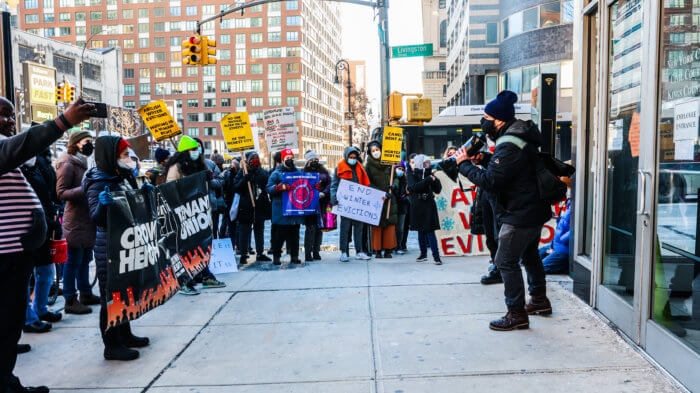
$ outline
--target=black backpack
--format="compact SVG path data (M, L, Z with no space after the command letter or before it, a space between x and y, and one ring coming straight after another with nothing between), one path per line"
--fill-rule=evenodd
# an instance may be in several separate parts
M564 176L568 177L575 173L575 169L572 165L567 164L547 153L537 152L535 166L536 177L540 200L549 205L555 204L565 199L567 195L567 186L559 177ZM528 142L516 136L512 135L505 135L497 139L497 144L508 142L512 143L522 150Z

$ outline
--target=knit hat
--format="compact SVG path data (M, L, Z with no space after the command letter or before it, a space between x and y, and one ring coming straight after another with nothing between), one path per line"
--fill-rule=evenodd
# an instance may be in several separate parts
M130 145L125 139L121 138L120 139L117 145L117 157L125 150L130 147Z
M249 151L245 153L245 157L246 161L250 161L253 156L253 155L258 156L259 156L257 152L258 151Z
M196 140L188 136L182 136L178 145L178 152L183 152L191 149L198 148L199 146Z
M515 117L515 112L514 105L518 100L517 94L508 90L504 90L498 94L496 98L491 101L485 106L484 111L487 114L496 119L507 122L513 120Z
M306 162L308 162L314 159L320 160L318 159L320 159L317 153L316 153L312 150L307 150L304 157L305 157Z
M381 151L382 149L382 144L377 140L373 140L369 142L367 146L367 152L368 154L371 153L372 146L377 146Z
M157 163L160 163L166 160L170 155L171 154L169 150L165 149L159 147L155 150L154 157Z
M294 154L292 150L290 149L285 149L281 151L281 158L283 162L285 161L286 157L291 156L289 155L294 156Z
M70 137L69 135L68 146L70 146L76 144L86 137L91 137L91 135L89 131L85 130L79 130L71 132Z

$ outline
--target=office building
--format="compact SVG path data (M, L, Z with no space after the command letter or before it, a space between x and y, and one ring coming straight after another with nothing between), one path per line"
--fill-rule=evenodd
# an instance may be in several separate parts
M424 70L422 76L423 97L431 99L433 108L432 107L433 119L446 107L447 101L447 77L446 66L447 44L447 9L446 0L422 0L423 40L424 44L432 44L433 48L433 55L424 58Z

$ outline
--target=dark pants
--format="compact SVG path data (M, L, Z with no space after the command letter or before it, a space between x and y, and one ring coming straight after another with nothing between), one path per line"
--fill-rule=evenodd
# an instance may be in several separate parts
M275 224L271 224L271 251L273 255L281 255L281 249L276 248L278 244L279 244L281 248L281 243L278 238L279 236L278 228L279 226Z
M361 222L344 217L340 217L339 249L342 253L349 254L349 244L351 236L354 242L356 255L357 254L365 251L362 240L364 224Z
M304 247L306 256L312 256L320 253L320 249L322 242L323 237L323 233L320 229L318 225L318 216L314 215L315 216L308 217L305 227Z
M17 358L17 347L25 321L28 297L27 287L33 266L33 262L29 253L21 252L20 253L0 254L0 287L4 293L0 297L0 387L0 391L4 391L4 381L12 374Z
M219 230L220 216L221 214L217 212L212 212L212 234L213 238L219 238Z
M427 251L429 245L430 248L434 259L439 259L439 251L436 236L434 230L429 232L418 232L418 237L421 256L427 256Z
M528 289L531 295L542 295L546 293L545 272L539 254L538 246L541 234L542 226L518 228L504 222L499 233L499 242L495 262L499 269L504 282L505 301L509 311L524 312L525 300L524 286L521 268L519 263L521 259L527 273Z
M282 244L286 243L287 252L290 254L292 260L294 261L299 259L299 247L300 225L277 225L277 231L276 242L272 246L274 252L274 256L278 258L281 256Z
M485 231L486 245L489 251L492 263L495 259L496 254L498 247L498 234L500 229L495 214L492 204L488 198L488 194L483 190L481 193L481 204L483 212L483 223Z
M404 219L403 231L402 238L399 239L399 247L403 250L407 250L407 243L408 235L410 231L410 209L407 209L407 212Z
M77 295L76 286L77 281L77 289L84 295L92 294L92 288L90 284L89 273L89 263L93 257L93 252L92 248L78 248L68 247L68 259L65 264L63 275L63 296L67 299Z
M129 322L123 323L115 327L108 327L107 299L106 286L106 281L101 279L101 278L98 274L98 280L100 292L100 304L101 306L99 318L99 325L100 331L103 341L105 347L117 347L122 346L122 338L126 338L132 335Z
M398 216L398 220L396 225L395 226L396 237L397 245L396 250L402 250L406 247L402 247L402 243L404 235L404 227L405 223L406 215L405 213L399 213Z
M247 256L249 252L251 236L251 231L253 231L255 240L256 252L258 255L262 255L264 248L264 238L265 220L262 218L255 218L255 222L245 223L247 222L241 222L239 226L239 242L241 254L243 256Z

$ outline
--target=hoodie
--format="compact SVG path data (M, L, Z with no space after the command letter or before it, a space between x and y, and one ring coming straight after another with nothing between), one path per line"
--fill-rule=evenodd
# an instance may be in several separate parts
M552 217L551 207L540 200L535 171L538 150L541 145L540 133L536 125L531 121L514 120L503 126L499 132L494 153L485 170L473 165L467 160L460 164L460 173L467 177L471 182L487 191L492 201L498 208L496 209L499 222L509 224L515 227L533 227L542 225ZM526 143L521 149L511 141L499 143L499 139L507 135L515 136Z
M335 206L338 202L336 196L337 190L341 179L345 179L368 187L370 183L364 168L360 162L359 155L360 157L360 150L353 146L345 147L344 154L344 159L339 162L334 176L332 181L330 190L331 196L331 204ZM353 166L349 165L347 162L349 155L354 152L358 155L357 163Z

